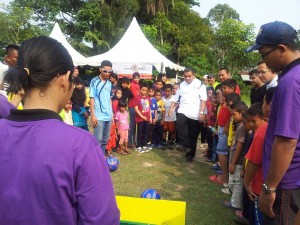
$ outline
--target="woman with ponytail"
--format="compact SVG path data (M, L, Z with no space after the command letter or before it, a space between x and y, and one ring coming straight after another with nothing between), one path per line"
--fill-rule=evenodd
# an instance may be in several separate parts
M57 41L48 37L36 37L23 42L20 47L17 67L9 69L8 74L16 78L9 88L16 89L24 88L25 94L23 99L24 110L12 109L8 117L0 120L0 210L0 223L14 225L21 224L26 225L33 224L64 225L87 224L119 224L119 211L117 207L113 188L108 169L102 152L95 138L85 131L63 123L58 114L70 99L74 87L72 73L74 67L71 57L65 48Z

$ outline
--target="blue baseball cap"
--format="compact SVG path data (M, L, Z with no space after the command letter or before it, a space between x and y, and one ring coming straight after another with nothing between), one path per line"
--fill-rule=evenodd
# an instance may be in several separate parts
M273 45L286 44L297 43L297 32L293 27L286 23L278 21L268 23L261 26L257 36L256 39L256 43L245 50L247 52L251 52L260 48L264 45Z

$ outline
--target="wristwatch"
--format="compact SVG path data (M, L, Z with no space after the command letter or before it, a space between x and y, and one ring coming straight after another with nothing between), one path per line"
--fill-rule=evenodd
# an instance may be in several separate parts
M204 112L202 111L200 111L199 114L204 115Z
M265 194L270 194L276 192L276 189L269 189L266 184L263 183L262 185L262 189Z

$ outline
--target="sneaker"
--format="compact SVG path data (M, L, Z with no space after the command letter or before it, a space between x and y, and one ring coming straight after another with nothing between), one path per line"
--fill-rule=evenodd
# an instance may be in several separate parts
M147 146L143 146L145 147L142 147L142 150L145 152L149 152L150 150Z
M228 183L224 183L223 186L223 187L228 188L228 186L229 188Z
M168 144L168 149L174 149L175 147L175 143L172 141L171 140Z
M228 189L230 188L224 188L220 190L222 191L221 192L226 195L231 195L232 194L230 190Z
M157 145L158 150L159 149L162 149L162 145L158 144L160 145Z
M147 145L147 147L149 151L153 150L153 146L152 148L150 144L148 147Z
M162 143L162 148L160 149L165 150L167 149L167 143Z
M142 149L142 147L137 147L135 150L138 152L140 152Z
M185 152L186 150L186 149L183 145L177 144L175 147L175 149L181 152Z

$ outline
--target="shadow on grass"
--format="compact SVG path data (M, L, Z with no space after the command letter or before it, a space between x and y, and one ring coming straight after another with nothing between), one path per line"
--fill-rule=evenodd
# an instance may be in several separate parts
M160 194L162 199L184 201L187 203L186 219L186 225L227 225L234 224L232 220L234 213L232 210L224 208L221 203L225 200L230 198L221 193L222 186L213 183L209 181L208 176L213 174L209 164L202 162L200 150L198 151L195 160L191 163L186 162L184 153L173 150L154 150L148 153L141 154L135 153L125 156L117 156L120 161L120 167L112 176L117 196L118 195L137 197L147 188L155 188Z

